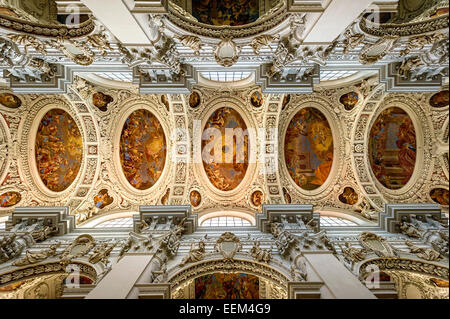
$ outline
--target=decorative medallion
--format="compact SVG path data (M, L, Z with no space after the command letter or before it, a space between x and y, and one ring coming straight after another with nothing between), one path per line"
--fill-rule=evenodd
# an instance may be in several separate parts
M120 156L122 168L125 176L129 183L135 188L139 190L146 190L150 188L157 182L161 175L165 166L167 149L165 134L160 122L153 114L146 110L141 109L132 113L125 122L122 132L120 142Z
M56 192L61 192L68 188L73 182L77 176L81 167L83 147L81 134L79 129L72 117L66 112L60 109L52 109L44 115L38 128L35 144L35 155L38 172L41 179L45 186L50 190Z
M234 189L241 183L245 176L249 163L249 144L248 135L244 135L247 127L243 119L237 111L228 107L217 109L210 117L205 126L203 134L202 147L203 165L207 176L211 183L218 189L222 191L229 191ZM235 134L235 138L232 138L232 134Z
M430 195L431 199L435 202L443 206L449 206L449 190L441 188L437 188L432 190L431 189Z
M384 186L389 189L400 189L409 181L415 169L416 155L416 136L414 126L410 117L405 111L397 107L393 107L387 109L380 114L372 126L369 137L369 157L372 170L378 181Z
M103 189L94 197L94 201L95 205L98 209L102 209L111 204L111 202L112 204L114 199L110 196L109 197L108 191L107 189Z
M201 203L201 199L202 201L201 194L196 190L192 190L190 194L190 202L193 207L198 207Z
M263 202L264 196L262 192L258 190L258 191L253 192L251 196L251 201L254 206L259 207L261 206Z
M263 98L261 91L259 91L259 90L252 93L250 100L252 105L256 108L260 108L263 104L264 101Z
M349 187L345 187L343 193L339 195L339 200L343 203L349 205L355 205L358 201L358 195L353 188Z
M94 106L96 106L100 111L105 112L107 111L108 103L109 105L112 101L113 103L113 98L111 96L103 94L102 92L98 92L94 94L93 93L92 101Z
M435 94L431 97L430 102L431 107L437 108L441 108L449 106L449 90L444 90L446 91L442 91Z
M196 108L201 104L201 98L199 93L195 91L193 91L191 95L189 97L189 103L190 107L195 109Z
M355 107L359 100L359 96L358 93L354 92L350 92L346 94L345 94L340 97L340 103L344 105L344 109L348 111L350 111Z
M10 93L1 93L0 96L0 104L8 108L14 108L12 109L18 108L22 105L22 101L15 95Z
M291 177L298 186L305 190L313 190L318 188L325 183L330 173L333 162L333 137L331 128L325 116L317 108L308 107L300 110L291 121L286 132L285 139L285 159L287 168Z
M0 196L0 207L2 208L6 208L11 207L19 203L21 199L21 195L17 192L7 192L1 195Z

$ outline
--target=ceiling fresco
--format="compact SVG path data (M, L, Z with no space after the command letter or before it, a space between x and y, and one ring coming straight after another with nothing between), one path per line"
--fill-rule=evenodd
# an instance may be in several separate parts
M222 26L222 25L233 26L241 26L256 21L259 17L259 0L200 0L198 1L192 1L192 14L199 22L211 25Z
M379 115L371 129L369 139L369 156L371 167L375 176L381 184L389 189L398 189L403 187L410 179L414 171L416 159L416 135L414 126L410 117L405 111L397 107L393 107L385 110Z
M449 206L449 190L441 188L438 188L431 190L430 195L431 199L435 202L441 205L445 206Z
M440 92L439 92L432 96L430 100L430 105L433 107L437 108L441 108L445 107L449 105L449 90L445 90Z
M7 207L11 207L19 203L21 199L21 195L19 193L15 192L7 192L5 193L0 195L0 207L3 208Z
M233 273L229 274L225 273L216 273L203 276L195 279L195 299L259 299L259 278L252 275L240 273L241 274Z
M146 110L141 109L132 113L126 120L121 134L120 147L120 156L122 168L126 178L133 187L139 190L146 190L153 186L158 180L162 174L166 161L167 147L165 134L160 122L153 114Z
M8 108L14 108L12 109L18 108L20 107L22 103L20 99L15 95L8 93L4 93L0 94L0 104Z
M202 148L203 152L208 152L208 147L211 147L209 154L212 158L212 162L208 163L204 158L203 163L205 171L211 183L218 189L224 191L229 191L235 189L243 180L247 171L249 160L249 143L248 136L244 136L243 143L236 142L236 135L233 139L233 145L227 145L226 136L226 129L233 129L233 133L240 129L244 132L248 129L245 122L237 111L229 107L225 107L217 110L211 115L206 124L204 129L216 129L220 131L222 138L214 138L214 136L206 136L202 143ZM221 153L216 155L215 149L220 149ZM232 157L232 161L226 159ZM238 145L242 143L242 148Z
M325 183L331 170L333 159L333 135L329 124L326 118L318 109L309 107L300 110L291 121L286 132L285 139L285 161L290 175L297 185L306 190L313 190L318 188Z
M77 176L81 166L82 156L82 139L80 131L77 125L71 116L66 112L60 109L52 109L44 115L38 127L35 144L35 155L39 176L46 187L50 190L56 192L61 192L68 188L73 182Z

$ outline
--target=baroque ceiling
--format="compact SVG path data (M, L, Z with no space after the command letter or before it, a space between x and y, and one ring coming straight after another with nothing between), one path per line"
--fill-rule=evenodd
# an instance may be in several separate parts
M448 213L449 197L448 113L449 107L448 74L448 1L401 0L394 4L390 1L358 1L353 8L344 8L339 1L256 0L252 1L132 1L127 6L121 1L107 1L112 10L107 14L98 0L68 1L30 1L0 0L0 7L0 118L0 216L7 216L18 206L69 206L80 224L98 216L119 212L137 212L140 205L190 205L201 216L220 211L234 211L254 218L264 204L313 204L316 210L335 211L361 218L370 224L387 203L435 203ZM344 17L338 15L339 10L347 10Z

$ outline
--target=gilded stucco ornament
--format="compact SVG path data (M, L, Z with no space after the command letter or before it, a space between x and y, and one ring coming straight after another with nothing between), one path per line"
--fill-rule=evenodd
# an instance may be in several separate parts
M216 251L222 254L223 258L226 260L232 260L237 252L241 250L242 250L242 245L239 238L237 236L230 232L226 232L221 235L217 241L215 245L215 251Z

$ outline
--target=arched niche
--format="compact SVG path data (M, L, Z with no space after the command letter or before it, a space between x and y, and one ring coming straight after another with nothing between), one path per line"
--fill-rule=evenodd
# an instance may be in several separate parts
M226 261L222 259L212 259L190 265L178 271L168 279L172 283L171 290L171 299L195 299L196 295L195 289L199 282L204 280L207 277L218 281L236 278L240 276L249 282L257 278L258 282L258 299L287 299L288 295L287 285L289 278L279 270L267 265L244 259L235 259ZM197 291L197 297L199 296Z

